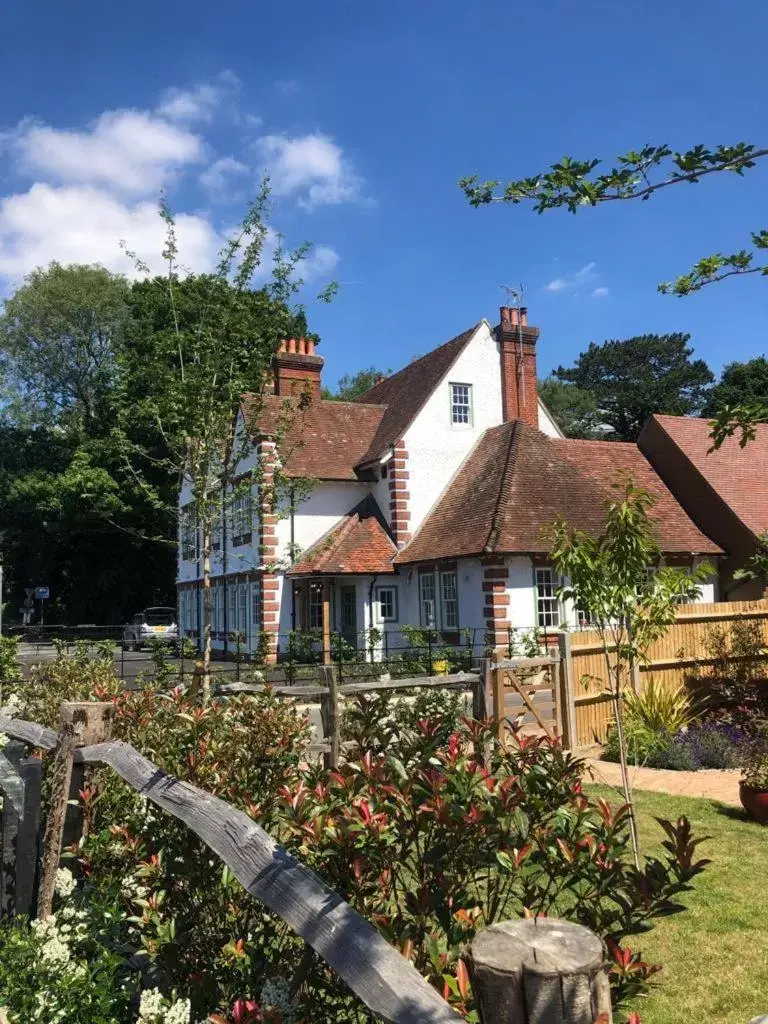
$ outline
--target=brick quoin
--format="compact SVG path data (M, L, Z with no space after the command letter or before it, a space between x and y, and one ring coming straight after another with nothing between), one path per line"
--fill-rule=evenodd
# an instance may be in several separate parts
M509 624L508 613L510 598L506 591L506 586L509 576L508 568L502 559L491 557L483 560L483 573L484 611L487 642L498 650L507 645Z
M259 551L261 562L265 567L262 577L262 597L260 611L260 630L267 635L265 659L268 664L275 664L277 660L279 621L279 603L275 599L279 590L279 581L274 571L269 568L277 559L277 515L264 505L260 510ZM275 442L261 442L258 452L261 462L263 484L266 491L273 483L276 452Z
M408 466L408 455L405 444L402 440L395 443L393 455L388 464L389 478L389 512L390 526L395 542L399 548L403 547L411 538L410 530L409 493L407 489L407 482L409 478Z

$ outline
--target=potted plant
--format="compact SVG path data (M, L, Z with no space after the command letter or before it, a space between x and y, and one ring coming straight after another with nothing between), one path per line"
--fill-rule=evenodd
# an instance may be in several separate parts
M743 761L743 776L740 782L740 798L743 806L753 819L763 825L768 824L768 733L763 729L749 746Z

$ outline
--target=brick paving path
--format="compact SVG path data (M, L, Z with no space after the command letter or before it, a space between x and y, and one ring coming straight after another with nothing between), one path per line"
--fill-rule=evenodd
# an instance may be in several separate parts
M740 774L738 770L721 770L711 769L696 771L677 771L639 767L630 767L630 778L633 788L676 795L705 798L736 806L740 805L739 794L739 782ZM593 774L595 782L617 787L621 786L620 766L614 763L587 757L586 763Z

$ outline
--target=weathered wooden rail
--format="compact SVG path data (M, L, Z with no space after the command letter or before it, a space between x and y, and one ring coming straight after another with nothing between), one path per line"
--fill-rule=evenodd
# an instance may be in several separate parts
M376 1016L392 1024L446 1024L463 1020L414 967L324 881L279 844L250 817L215 796L165 772L132 747L116 738L94 743L88 741L109 728L111 704L62 704L60 732L0 713L0 730L15 740L19 754L25 745L55 753L57 771L91 765L106 765L145 798L186 824L228 865L244 888L284 921L322 957ZM607 1006L607 979L601 941L579 925L522 921L480 934L468 955L483 1024L594 1024L593 1008ZM56 811L64 802L54 780L42 861L38 913L50 913L46 878L57 868L61 849L62 820ZM553 966L557 946L562 939L563 984ZM543 993L530 1011L525 1009L528 990ZM546 970L536 966L547 950ZM25 855L35 861L37 856L27 849ZM465 678L451 680L463 687Z

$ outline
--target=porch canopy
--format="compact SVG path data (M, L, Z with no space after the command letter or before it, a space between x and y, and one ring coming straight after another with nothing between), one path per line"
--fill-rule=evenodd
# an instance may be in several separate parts
M331 613L331 581L346 577L393 575L394 571L393 560L398 550L393 540L381 511L372 496L368 495L325 534L302 554L286 574L294 583L293 600L298 599L302 623L309 627L321 629L324 660L330 661ZM340 613L343 619L345 611L342 603Z

